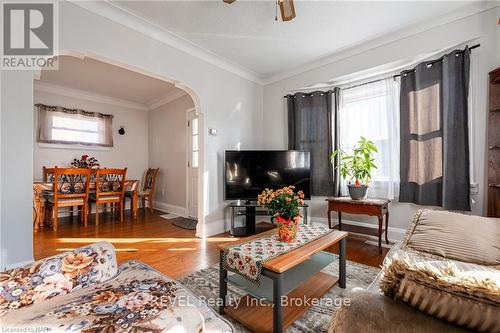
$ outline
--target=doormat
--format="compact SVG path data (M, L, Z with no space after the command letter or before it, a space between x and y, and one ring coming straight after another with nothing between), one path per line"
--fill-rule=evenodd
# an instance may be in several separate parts
M184 229L191 230L196 230L196 228L198 221L194 219L181 217L178 217L173 220L173 225L177 226Z

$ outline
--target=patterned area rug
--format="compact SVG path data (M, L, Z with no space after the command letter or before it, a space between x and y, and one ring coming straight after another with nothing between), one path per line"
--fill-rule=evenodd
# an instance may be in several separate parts
M286 331L288 333L311 332L312 333L323 332L327 332L329 325L331 319L336 310L335 305L327 306L333 303L337 304L341 302L319 302L324 305L311 307L305 314L291 325ZM323 297L324 299L337 300L343 299L349 291L355 288L367 288L375 278L380 269L350 261L347 261L347 289L340 289L337 284L328 292ZM219 268L218 263L212 267L195 272L185 277L180 279L180 282L198 296L203 296L207 298L218 298ZM243 290L237 288L228 283L228 293L231 298L241 297L246 294ZM338 276L338 260L323 269L323 272ZM225 314L224 317L233 324L237 332L250 332L249 330Z

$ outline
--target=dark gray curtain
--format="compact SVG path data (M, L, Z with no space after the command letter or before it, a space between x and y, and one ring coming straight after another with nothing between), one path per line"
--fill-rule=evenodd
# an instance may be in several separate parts
M332 127L338 118L332 115L334 108L334 101L332 97L333 91L326 92L300 93L286 96L287 100L288 116L288 149L295 150L309 151L311 158L311 194L317 196L331 196L338 194L338 189L335 189L333 166L330 159L330 155L332 151Z
M434 61L418 64L414 70L401 72L400 119L400 186L399 201L419 204L440 206L452 210L470 210L470 184L468 126L468 103L470 51L467 47L465 50L456 50Z

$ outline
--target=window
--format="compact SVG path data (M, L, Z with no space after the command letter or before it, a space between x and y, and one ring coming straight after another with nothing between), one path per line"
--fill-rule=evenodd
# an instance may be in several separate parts
M38 110L38 142L42 143L57 144L82 145L109 147L113 147L112 124L113 115L108 115L80 110L72 110L60 107L46 106L41 104L37 104Z
M351 151L361 136L373 141L377 145L376 163L378 167L373 173L369 196L374 197L385 197L393 199L398 192L399 172L399 82L389 77L388 79L341 90L341 100L339 112L340 147L347 152ZM342 194L347 194L345 184L341 184Z
M198 168L199 162L199 129L198 118L192 118L191 123L191 167L194 168Z

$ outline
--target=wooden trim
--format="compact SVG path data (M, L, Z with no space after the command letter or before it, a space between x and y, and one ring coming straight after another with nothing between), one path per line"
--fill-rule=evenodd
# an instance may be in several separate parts
M347 238L348 232L338 231L335 230L325 235L298 248L283 254L264 263L262 267L277 273L282 273L295 266L307 260L316 253L320 252L337 243L341 240Z

